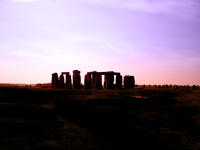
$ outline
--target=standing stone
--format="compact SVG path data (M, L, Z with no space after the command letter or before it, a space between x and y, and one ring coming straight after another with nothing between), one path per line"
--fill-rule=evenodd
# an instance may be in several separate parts
M66 74L66 79L65 88L70 89L72 88L71 77L71 75L70 74Z
M64 77L62 73L59 78L59 88L64 88L65 87L64 82Z
M72 88L71 80L71 76L69 72L62 72L63 75L65 75L65 88L70 89Z
M122 76L119 74L117 74L116 77L116 87L119 89L123 88L122 87Z
M73 72L73 88L76 89L80 89L81 87L81 83L80 85L81 81L80 72L81 71L75 70Z
M94 83L94 88L97 89L102 89L102 78L100 73L96 73L93 77Z
M95 80L97 73L96 71L92 71L94 72L90 72L92 83L92 88L95 88Z
M92 83L91 74L87 74L86 73L84 82L85 88L86 89L92 89Z
M53 73L52 76L52 88L58 88L59 86L58 78L58 74L57 73Z
M105 78L104 87L107 89L113 89L114 87L114 73L112 72L106 72L105 74Z
M135 84L135 80L134 76L125 76L124 79L124 87L128 89L130 89L134 88Z

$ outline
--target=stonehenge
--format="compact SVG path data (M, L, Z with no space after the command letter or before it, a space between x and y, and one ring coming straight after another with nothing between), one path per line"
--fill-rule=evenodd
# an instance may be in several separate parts
M64 87L68 89L71 89L72 87L71 80L71 76L69 72L62 72L62 75L65 75L65 81L64 85L66 85Z
M58 78L58 74L57 73L53 73L52 76L52 88L58 88L59 86Z
M106 72L105 74L105 78L104 87L107 89L113 89L114 87L114 82L113 84L114 80L114 72Z
M116 88L121 89L122 87L122 74L121 76L119 72L116 76Z
M104 72L98 72L94 71L92 72L88 72L87 75L92 82L90 83L92 83L91 87L94 89L102 89L102 76L104 76L104 88L107 89L114 89L115 87L119 89L123 88L122 87L122 76L118 73L112 71ZM116 86L114 86L114 76L116 76ZM87 82L86 80L85 84Z
M134 76L128 76L130 75L124 77L124 86L127 90L128 89L134 88L135 84L135 81Z
M58 79L58 74L57 73L53 73L52 76L52 83L51 81L52 88L65 88L70 89L71 87L71 74L70 76L69 72L62 72L59 78ZM64 76L65 74L65 78Z
M64 88L65 86L64 81L64 77L62 73L59 78L59 88Z
M80 71L76 70L74 70L73 73L73 87L74 89L78 89L81 88L81 80Z
M104 72L100 72L95 71L91 72L87 72L87 73L84 77L84 88L87 89L121 89L123 88L122 81L122 75L118 72L110 71ZM79 70L73 70L73 83L72 85L71 76L69 72L62 72L58 79L58 73L53 73L52 76L52 88L62 88L71 89L73 86L73 89L78 89L82 88L80 72ZM131 89L135 87L135 80L134 76L131 76L127 75L125 76L124 77L124 88L129 89ZM101 79L104 79L104 83L102 83L103 80Z
M91 75L90 74L86 74L85 77L84 81L85 89L92 89L92 82Z
M88 72L87 75L90 76L90 77L92 81L92 88L95 89L102 89L102 77L100 72L99 72L93 71L95 72Z

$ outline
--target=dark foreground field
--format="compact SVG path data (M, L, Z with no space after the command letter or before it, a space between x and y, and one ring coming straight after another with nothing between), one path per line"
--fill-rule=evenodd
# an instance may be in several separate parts
M200 90L170 89L146 89L124 90L56 90L50 89L6 88L0 87L0 150L13 150L17 149L26 150L33 150L37 149L48 150L103 150L120 149L124 150L128 149L132 150L149 149L159 149L164 150L181 149L190 149L195 150L200 149Z

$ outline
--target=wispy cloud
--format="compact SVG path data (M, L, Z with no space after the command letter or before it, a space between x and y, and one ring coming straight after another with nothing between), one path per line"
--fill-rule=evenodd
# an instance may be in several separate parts
M159 13L177 16L180 17L189 18L193 18L199 16L200 12L199 10L200 6L200 4L199 0L80 0L83 2L87 1L89 3L101 6L108 7L112 7L129 10L142 12L155 13Z
M38 0L11 0L14 2L23 2L30 3L40 1Z
M182 17L188 18L191 17L191 18L195 17L199 14L199 10L200 4L197 0L189 0L191 1L185 0L175 0L171 1L167 0L155 0L151 1L143 0L135 0L133 1L124 3L123 6L124 7L134 10L150 12L155 13L160 13L172 15Z

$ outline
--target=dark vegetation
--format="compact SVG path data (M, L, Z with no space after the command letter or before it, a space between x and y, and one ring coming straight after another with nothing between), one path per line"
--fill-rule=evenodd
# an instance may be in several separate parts
M30 88L18 88L0 87L0 150L7 150L18 149L33 150L37 149L48 150L91 150L132 149L160 149L164 150L179 149L200 149L200 91L197 89L189 89L163 88L156 89L150 88L146 89L122 90L69 90Z

